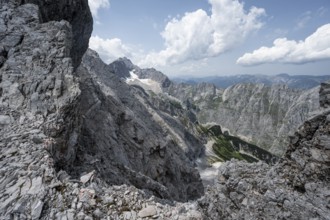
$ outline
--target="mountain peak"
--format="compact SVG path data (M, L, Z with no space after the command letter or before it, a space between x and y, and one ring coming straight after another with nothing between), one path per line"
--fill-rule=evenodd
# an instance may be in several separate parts
M112 63L117 63L119 62L124 64L127 68L132 69L136 68L136 67L130 59L126 57L121 57L119 58Z
M132 61L125 57L121 57L108 65L111 71L112 72L121 78L126 79L126 78L130 78L131 76L130 72L135 69L140 69L132 63Z

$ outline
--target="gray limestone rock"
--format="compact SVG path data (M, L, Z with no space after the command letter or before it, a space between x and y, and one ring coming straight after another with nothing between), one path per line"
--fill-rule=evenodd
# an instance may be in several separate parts
M138 214L138 216L142 218L146 217L150 217L155 215L157 214L157 210L155 206L147 206L147 207L141 210Z
M0 137L0 219L137 219L139 215L168 220L174 219L327 219L330 215L329 198L330 194L329 183L329 109L324 109L304 123L292 139L285 155L274 168L262 163L248 164L236 161L227 162L220 167L216 183L205 191L193 161L203 154L202 142L196 134L194 125L197 121L193 113L182 107L167 96L152 96L141 88L128 85L114 73L110 66L104 64L94 52L88 51L81 65L79 61L86 49L92 21L86 1L44 1L2 0L0 10L0 27L5 37L0 41L0 112L1 118ZM211 85L200 85L200 97L210 97L220 92ZM167 80L153 70L139 73L141 78L155 76L152 80L168 85ZM328 107L327 85L323 84L320 95L321 106ZM215 127L214 133L223 132ZM186 202L193 199L199 200Z
M326 82L321 84L320 95L321 93L320 100L320 105L323 107L330 107L329 98L330 100L330 81Z
M71 51L70 56L71 56L74 68L78 67L81 61L83 55L87 49L89 40L93 27L93 22L91 13L89 9L88 2L87 0L69 0L71 1L63 0L54 1L32 0L19 0L24 4L28 3L32 3L38 5L40 9L41 18L41 22L57 21L66 20L71 24L72 28L72 44L70 50Z
M139 91L123 82L109 70L108 66L90 51L84 56L82 65L77 69L80 79L80 86L81 94L76 102L72 106L68 106L63 117L65 126L53 136L56 142L61 144L62 148L55 148L52 154L59 169L67 170L71 175L80 177L81 173L95 169L101 177L111 184L118 184L129 183L141 188L149 189L159 196L165 198L173 198L179 200L186 200L196 198L202 195L203 187L198 172L194 167L192 159L202 152L202 144L196 142L197 146L187 146L187 149L181 148L176 139L177 138L171 129L160 126L162 120L162 112L155 110L143 92Z
M319 95L318 97L319 86L305 91L289 88L284 85L274 85L270 87L263 84L238 84L230 87L224 90L213 88L204 83L196 85L178 84L174 84L167 90L169 94L183 100L188 100L195 106L197 117L200 123L217 123L225 130L229 130L230 134L238 136L249 142L280 156L285 152L285 148L289 142L288 135L292 135L297 128L315 111L319 109Z
M253 164L248 164L236 161L229 162L219 168L219 174L222 178L216 185L206 190L206 194L199 202L200 207L208 219L321 219L329 219L330 213L328 194L330 187L329 163L330 155L326 141L322 142L325 136L329 134L330 128L330 124L327 119L330 113L329 108L324 110L304 123L290 140L289 146L285 154L278 164L270 168L261 163ZM321 89L320 96L320 101L325 95Z

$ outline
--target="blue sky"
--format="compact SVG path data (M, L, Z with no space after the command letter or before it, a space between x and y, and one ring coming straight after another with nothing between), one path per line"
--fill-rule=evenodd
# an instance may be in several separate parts
M107 64L120 57L126 56L136 64L142 67L154 67L172 77L248 74L276 74L280 73L322 75L330 75L330 0L324 0L217 0L89 0L94 19L94 29L90 43L90 47L98 52Z

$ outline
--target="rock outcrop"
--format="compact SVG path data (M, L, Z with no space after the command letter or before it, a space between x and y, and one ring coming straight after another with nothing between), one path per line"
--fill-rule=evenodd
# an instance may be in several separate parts
M172 83L167 76L153 68L142 69L132 63L129 59L125 58L119 58L119 59L109 64L110 71L114 73L119 77L125 80L130 79L131 83L128 84L138 85L146 90L150 90L156 93L160 93L164 92L164 89L169 87ZM134 80L134 74L137 77Z
M71 25L72 29L72 44L70 50L70 56L71 56L74 68L78 67L81 61L81 59L88 47L89 38L93 28L92 16L88 5L88 1L82 0L77 1L73 0L68 1L66 0L53 1L33 0L20 0L21 4L32 3L38 5L40 10L40 22L45 23L51 21L59 21L64 20L68 21Z
M326 108L316 115L304 123L290 140L289 146L284 156L277 165L270 168L261 163L253 164L248 164L236 161L232 161L223 165L219 169L218 183L211 188L207 189L207 193L199 202L201 208L208 219L325 219L329 219L330 213L329 199L330 185L329 186L330 174L329 172L330 152L329 148L330 144L330 109ZM327 85L323 83L319 100L328 100L323 92ZM322 108L328 106L321 103Z
M0 48L0 150L0 219L53 219L58 218L79 219L91 216L95 218L130 215L134 216L149 203L155 205L157 199L149 199L153 195L165 198L183 201L200 197L203 193L203 186L192 159L202 152L201 144L194 145L186 144L186 148L181 148L169 128L164 129L160 123L163 119L159 115L167 113L152 109L153 105L148 102L143 90L129 86L108 70L105 64L91 54L87 54L83 66L79 62L88 45L92 22L87 1L18 1L1 1L0 16L1 37ZM131 186L116 187L112 184L126 184ZM132 214L126 213L128 204ZM172 120L182 126L179 120ZM157 112L153 116L150 112ZM145 191L138 190L135 186Z
M330 107L330 81L326 82L325 82L321 84L320 95L320 105L323 107Z
M74 153L68 144L64 154L60 151L54 152L61 168L79 176L83 171L96 170L109 184L132 184L140 188L145 188L155 192L155 194L163 198L171 198L183 201L196 198L202 195L203 189L197 170L193 168L193 160L202 153L202 144L191 135L193 139L191 143L184 137L190 133L185 131L180 122L164 112L160 111L149 102L148 95L142 90L128 85L113 74L107 65L103 63L96 53L89 50L84 57L82 65L77 71L80 77L81 101L73 106L67 114L79 121L72 128L67 130L68 136L67 140L76 139ZM91 164L90 160L97 161ZM179 136L182 131L182 137ZM174 122L171 124L167 121Z
M270 87L263 84L238 84L223 90L212 87L210 84L202 83L197 85L175 84L168 88L168 93L182 100L189 100L195 107L198 120L202 123L215 123L219 124L225 129L230 131L230 133L271 152L279 156L283 154L288 143L287 136L292 134L310 115L314 111L318 110L319 106L318 87L307 90L298 90L289 88L284 85L274 85Z
M329 197L329 165L330 109L324 109L304 124L291 140L288 150L278 164L271 168L262 163L248 164L236 161L227 162L220 167L218 179L202 198L203 188L198 172L194 167L194 160L203 153L200 141L193 135L196 119L192 112L186 111L175 102L168 104L167 98L152 97L139 87L128 85L116 75L110 67L104 64L93 51L88 51L83 58L83 64L79 62L87 45L85 38L89 37L91 19L86 1L33 1L38 5L23 1L2 0L0 11L1 40L0 47L0 219L144 219L148 218L159 219L274 219L278 218L303 219L326 219L330 216ZM322 84L321 95L321 107L328 107L328 84ZM63 9L64 14L51 15L52 9ZM85 24L74 24L77 17L85 20ZM79 41L82 45L75 51L75 46ZM82 34L81 39L77 38L76 33ZM184 203L176 202L198 199ZM212 129L216 134L221 131ZM154 81L161 80L158 76Z
M203 124L212 123L220 124L224 129L229 131L232 135L237 136L268 151L278 156L283 155L289 142L288 135L292 135L295 130L315 111L319 109L319 87L315 87L307 90L294 89L285 84L276 84L269 86L265 84L238 84L225 89L217 88L213 83L201 83L193 85L182 83L175 83L171 81L163 74L153 69L141 69L126 58L121 58L109 65L110 70L125 80L129 79L128 83L134 85L138 85L142 87L146 90L150 90L158 94L163 93L173 97L185 104L195 113L199 122ZM289 81L293 84L302 81L293 77ZM132 74L136 74L136 79L132 79ZM278 81L274 80L279 83L283 83L279 78ZM304 79L309 77L300 77ZM325 88L325 92L329 91Z

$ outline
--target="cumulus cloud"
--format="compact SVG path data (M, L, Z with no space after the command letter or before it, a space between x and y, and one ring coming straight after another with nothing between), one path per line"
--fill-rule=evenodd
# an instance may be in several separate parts
M279 38L275 40L272 47L262 47L250 53L245 54L237 60L237 63L243 65L258 65L266 63L283 63L302 64L321 60L330 59L330 23L320 27L313 34L308 37L303 41L299 41L289 40L285 38Z
M91 37L89 43L89 47L94 50L98 52L100 56L106 63L110 63L120 57L133 57L133 52L132 54L133 49L128 46L124 44L123 44L121 40L117 38L109 39L103 39L96 35Z
M161 35L165 41L165 49L158 52L149 53L143 61L138 64L145 66L159 66L182 63L189 60L198 60L209 57L213 57L232 49L244 41L247 35L256 30L260 29L263 25L259 18L265 14L265 10L260 8L253 7L248 11L244 11L244 5L237 0L208 0L212 7L210 16L204 10L200 9L194 12L186 13L181 19L173 18L169 21Z
M99 9L103 8L107 8L111 5L110 4L109 0L88 0L89 5L92 15L97 18L98 12Z

